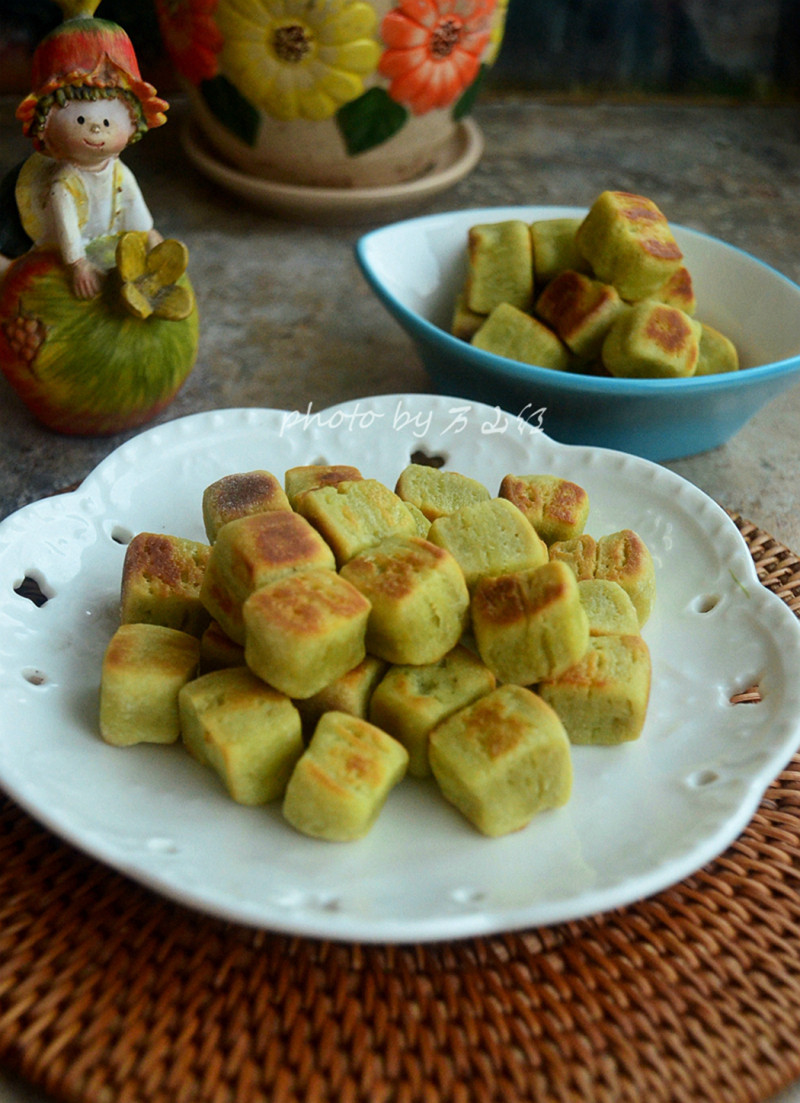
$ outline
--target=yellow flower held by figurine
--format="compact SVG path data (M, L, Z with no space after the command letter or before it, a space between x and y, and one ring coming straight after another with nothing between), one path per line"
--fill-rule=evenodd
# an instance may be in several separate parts
M224 37L223 61L240 91L267 114L286 120L298 118L322 120L333 116L339 107L362 94L364 77L375 70L382 49L374 36L376 18L372 7L363 0L233 0L217 9L217 24Z
M146 319L152 315L168 320L183 320L191 314L194 303L191 289L176 283L187 269L188 251L183 243L173 239L165 239L148 251L146 233L128 232L120 237L116 251L117 268L121 281L121 298L127 310L136 317Z

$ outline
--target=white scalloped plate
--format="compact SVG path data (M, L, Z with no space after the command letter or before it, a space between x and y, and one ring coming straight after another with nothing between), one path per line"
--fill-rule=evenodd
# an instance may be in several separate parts
M410 395L361 399L319 414L248 409L196 414L144 432L108 456L76 491L30 505L0 524L0 782L18 803L60 836L111 866L173 899L219 917L273 930L356 941L421 941L477 935L582 917L641 899L682 879L720 853L745 828L768 784L788 762L800 741L800 626L786 604L760 585L745 542L723 510L685 480L654 464L622 453L556 444L536 429L537 416L514 418L457 398ZM261 467L282 475L287 466L318 461L353 463L391 485L416 449L444 456L449 467L473 475L495 492L505 472L548 472L567 476L586 487L592 504L587 531L598 536L626 526L636 529L651 548L657 567L658 607L643 631L654 660L653 690L645 730L638 742L615 748L574 747L575 788L567 807L537 817L524 831L499 839L485 839L440 798L433 784L407 779L393 791L373 832L355 844L328 844L301 837L282 821L279 805L251 810L232 803L213 774L199 766L179 746L112 749L98 735L97 710L101 656L114 629L125 540L141 529L204 539L200 503L203 488L222 474ZM26 576L36 579L49 599L41 608L14 592ZM758 682L761 703L732 705L730 697Z

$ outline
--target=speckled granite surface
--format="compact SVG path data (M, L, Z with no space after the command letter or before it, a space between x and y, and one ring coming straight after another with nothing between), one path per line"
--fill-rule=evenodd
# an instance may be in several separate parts
M203 316L201 347L195 371L162 420L218 407L261 406L301 409L372 394L428 391L429 382L408 340L372 296L357 271L352 246L368 225L323 227L276 220L229 197L188 167L180 147L181 108L177 105L170 125L149 136L128 155L163 233L184 239L190 247L192 275ZM483 101L475 115L487 140L484 159L468 179L427 205L426 210L518 203L586 204L605 187L626 188L656 197L672 220L710 232L751 252L800 282L800 113L793 107L585 104L548 103L514 96ZM763 410L723 448L669 464L725 506L736 510L792 548L800 551L800 386ZM81 479L124 438L75 439L54 435L34 422L0 378L0 516ZM13 118L14 99L0 100L0 169L6 169L29 151ZM0 1101L38 1103L44 1097L0 1073ZM800 1101L800 1094L787 1092L782 1101Z
M260 406L302 409L371 394L428 391L430 383L408 340L373 297L357 270L352 250L357 237L372 224L323 226L278 220L225 194L188 165L179 141L184 115L178 102L167 126L150 134L127 154L163 233L186 240L203 320L200 352L194 372L162 420L213 407ZM638 191L656 198L672 220L707 231L754 253L794 280L800 280L800 109L787 107L545 103L525 96L496 96L481 103L476 114L487 144L484 157L472 176L428 203L424 211L508 203L587 204L606 186ZM792 548L800 548L800 434L800 388L763 409L725 448L670 464L728 508L736 509ZM35 424L4 381L0 378L0 517L47 493L80 480L124 438L88 439L59 437ZM14 98L0 99L0 169L5 170L29 151L13 117Z

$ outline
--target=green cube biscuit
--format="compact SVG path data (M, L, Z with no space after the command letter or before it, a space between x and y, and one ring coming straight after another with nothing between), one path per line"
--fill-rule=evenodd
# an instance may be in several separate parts
M282 796L292 770L303 749L300 715L289 698L268 686L244 666L210 672L184 685L179 696L182 741L194 758L216 771L234 801L247 805L265 804Z
M429 750L431 769L442 793L483 835L498 837L523 828L539 813L563 806L569 799L572 786L572 766L570 745L562 723L553 709L534 693L520 686L506 685L498 688L444 720L430 733Z
M230 474L221 478L205 488L202 498L202 511L205 530L209 540L212 544L220 528L230 521L256 513L291 509L289 501L278 479L268 471L256 470L247 472Z
M436 663L417 665L393 665L386 672L371 697L369 720L403 743L409 755L408 773L413 776L422 777L431 774L428 756L428 737L434 727L449 716L495 688L496 679L479 657L462 645L458 645Z
M532 240L535 286L542 287L563 271L572 270L591 274L591 267L579 251L575 239L577 230L581 223L581 218L568 217L540 220L532 223L530 228Z
M472 337L471 343L474 347L493 354L537 366L564 371L570 367L571 359L569 351L552 329L530 314L508 303L500 303L488 316L485 321Z
M651 295L664 285L682 264L683 257L666 218L655 203L646 197L619 191L604 191L595 201L576 233L577 246L592 268L597 278L614 286L625 301L637 301Z
M593 578L577 582L580 599L587 616L590 636L621 635L636 635L640 630L637 612L630 596L619 583L607 579Z
M478 313L471 310L467 304L466 290L462 290L456 298L452 314L450 330L451 334L463 341L470 342L474 334L480 327L486 319L486 314Z
M597 578L617 583L627 594L636 610L639 628L643 627L652 612L656 597L656 578L653 558L644 540L633 530L625 529L603 536L598 540L586 533L574 538L554 543L549 550L550 559L565 564L579 581Z
M701 323L701 329L698 360L695 374L699 376L735 371L739 370L739 361L737 349L731 340L726 336L706 323Z
M612 324L625 307L615 287L573 270L566 270L555 277L545 288L537 299L535 311L540 320L553 330L574 355L584 360L590 360L599 356L603 341Z
M603 340L601 355L603 364L610 374L624 378L684 378L694 375L698 363L701 332L701 324L679 309L653 300L644 300L619 314Z
M170 535L142 532L133 537L126 550L122 574L120 606L121 623L145 622L184 631L199 637L208 625L210 616L201 600L201 587L211 550L209 545Z
M462 506L472 502L488 500L490 496L488 489L477 480L458 472L412 463L404 468L397 480L395 491L406 503L415 505L430 522L441 516L449 514Z
M511 474L504 476L497 496L509 500L522 512L548 546L556 542L574 538L582 534L589 512L589 498L587 492L579 485L564 478L551 475L527 475L519 476Z
M530 227L520 220L512 219L489 224L482 224L471 227L468 233L467 254L466 307L477 314L488 314L501 303L508 303L522 310L530 309L533 296L533 259Z
M463 506L453 513L439 518L431 524L428 539L451 553L461 568L471 593L481 577L540 566L548 561L547 546L521 511L510 501L499 497Z
M105 742L118 746L129 746L139 743L175 743L180 735L178 698L181 688L196 675L199 661L199 640L193 635L167 627L145 623L132 623L119 626L107 646L102 663L100 697L100 732Z
M365 639L370 603L353 585L334 571L318 569L291 574L257 590L244 602L243 615L245 630L245 660L248 667L268 684L293 698L310 697L360 663L366 656Z
M298 502L305 493L327 486L335 486L342 482L358 481L363 477L359 469L351 465L310 464L297 466L287 469L284 476L285 490L292 508L297 510Z
M279 578L298 571L316 568L336 569L335 557L325 541L308 521L290 510L275 510L242 517L228 522L219 531L209 558L200 592L201 600L212 617L235 643L245 645L242 605L255 590Z
M368 652L389 662L402 663L420 663L435 662L455 646L466 628L469 608L469 594L462 570L452 554L436 544L416 536L391 537L353 557L341 570L341 577L354 585L370 603L365 642Z
M297 509L319 532L335 555L336 564L341 567L357 554L395 534L416 535L417 524L403 501L391 490L376 479L362 479L340 482L335 485L326 485L302 495L297 502Z
M640 629L647 622L654 607L656 598L656 584L655 565L651 554L644 540L633 530L625 529L602 536L596 543L595 577L616 582L626 591L636 610Z
M587 615L581 603L576 579L569 567L559 561L551 561L538 568L481 579L475 589L471 607L473 633L480 657L501 682L528 686L566 670L583 656L589 642L589 628Z
M375 823L390 792L405 776L408 760L406 749L389 735L365 720L340 712L331 711L322 715L306 750L297 763L288 784L283 805L283 815L295 829L309 836L330 841L352 841L364 837Z
M571 743L576 744L613 745L635 740L640 736L645 722L651 683L651 664L648 646L640 635L609 635L592 638L584 657L575 665L557 677L539 684L538 692L560 717Z

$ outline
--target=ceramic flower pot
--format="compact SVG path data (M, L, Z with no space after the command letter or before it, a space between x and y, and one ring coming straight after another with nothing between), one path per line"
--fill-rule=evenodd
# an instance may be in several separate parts
M384 186L411 180L424 171L437 149L452 139L460 120L470 111L487 68L493 63L501 44L508 0L155 0L165 45L190 94L195 121L217 154L247 173L285 183L342 188Z

